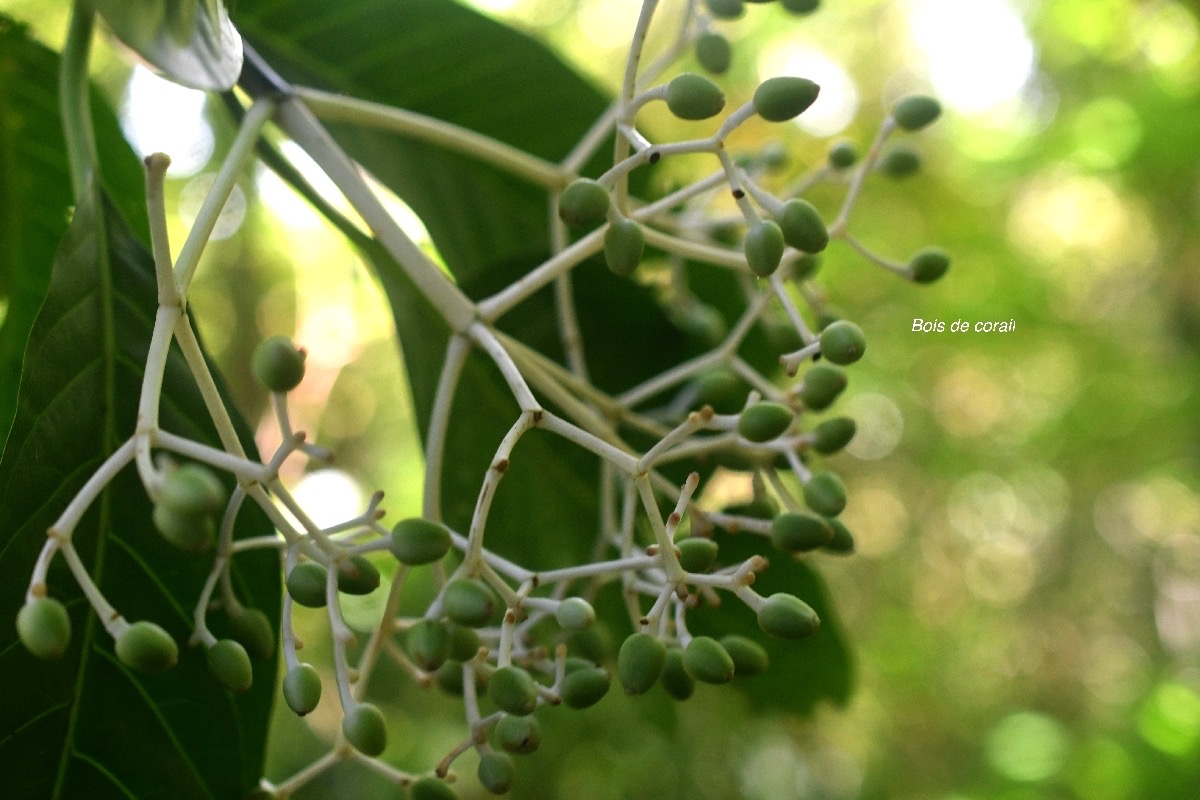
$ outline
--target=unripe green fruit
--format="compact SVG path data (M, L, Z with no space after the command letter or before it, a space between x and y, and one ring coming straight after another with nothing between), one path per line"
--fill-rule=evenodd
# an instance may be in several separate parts
M857 148L852 142L846 141L842 141L835 144L829 151L828 158L830 165L837 170L842 170L847 169L852 166L858 161L859 155Z
M791 246L806 253L817 253L824 250L829 242L829 234L827 228L818 211L813 205L802 199L793 199L785 203L777 219L786 243Z
M724 637L720 640L720 644L729 655L734 664L734 675L738 678L754 677L767 671L770 661L768 653L759 643L740 635L732 634Z
M515 770L512 758L506 753L491 751L481 756L477 771L477 776L480 783L486 790L494 794L504 794L510 791L514 777Z
M227 497L225 487L213 471L207 467L196 463L190 463L179 467L166 475L159 491L157 505L167 508L179 516L215 515L223 511Z
M807 552L827 544L831 541L833 533L830 527L824 519L806 514L786 512L776 517L772 525L771 534L772 543L781 551L790 553Z
M856 424L853 419L846 417L838 417L824 421L812 431L811 448L821 454L833 454L844 448L853 438L856 432Z
M152 521L155 527L170 544L186 552L193 553L204 553L213 546L217 532L217 525L213 517L206 514L183 515L164 505L159 504L154 506L152 513Z
M326 588L327 572L324 566L315 562L305 562L295 566L286 578L286 588L288 593L297 604L307 607L316 608L324 607L327 602Z
M611 684L611 679L607 671L593 667L584 667L569 672L565 675L562 688L562 700L569 707L575 709L582 709L590 707L601 700L607 693Z
M495 727L494 734L496 742L501 748L509 752L519 754L528 754L537 750L541 742L541 736L540 725L535 717L529 716L516 716L506 714L500 718Z
M817 84L810 80L798 77L775 77L764 81L757 89L753 97L753 104L756 112L767 121L778 122L789 120L799 115L814 103L818 96L820 88Z
M312 665L305 663L299 663L288 671L283 681L282 688L284 699L291 710L299 716L305 716L316 708L319 703L322 692L322 685L318 672Z
M749 267L758 277L766 277L774 273L779 266L785 247L784 235L779 225L771 220L760 220L750 226L743 241L743 252Z
M425 619L414 625L407 633L405 639L406 652L415 664L425 671L436 671L446 660L449 654L451 635L449 630L439 621ZM472 651L466 658L472 657L476 654Z
M927 126L936 120L941 114L941 107L938 101L932 97L920 95L904 97L895 105L892 114L899 128L908 131L917 131Z
M260 660L268 660L274 655L276 644L276 635L266 614L260 610L243 608L229 616L230 628L233 638L242 644L251 657Z
M604 254L606 263L611 272L619 276L624 276L632 273L640 263L644 252L644 233L642 227L638 222L628 219L621 219L611 223L605 233L605 241Z
M768 497L763 497L756 497L747 502L729 505L722 509L724 513L743 516L758 519L772 519L778 514L778 505Z
M810 253L804 253L793 261L793 279L798 281L807 279L813 277L819 269L822 261L818 255Z
M481 645L481 641L479 635L474 629L458 625L449 625L450 635L448 657L458 661L467 661L476 656Z
M726 367L713 367L700 372L696 377L693 384L696 395L694 407L711 406L718 414L736 413L744 404L748 388L746 382L733 369Z
M337 568L337 581L339 591L353 595L366 595L374 591L380 584L380 574L377 568L363 555L355 555L349 559L339 562Z
M683 73L672 79L667 86L666 95L666 103L673 114L681 119L694 121L707 119L718 114L725 106L725 97L720 88L709 79L694 73Z
M594 623L596 616L595 610L590 603L580 597L569 597L562 601L555 610L555 618L560 626L569 631L579 631L587 629Z
M58 658L64 653L70 643L71 627L69 616L64 605L58 600L47 597L40 597L23 605L17 616L16 627L21 643L34 655L43 659Z
M696 680L712 684L719 684L729 682L734 677L734 663L728 652L713 638L706 636L695 636L688 644L683 654L683 664L688 673Z
M607 189L594 180L582 178L574 181L564 189L559 198L558 211L560 218L568 225L579 227L592 226L604 220L610 204L610 196Z
M855 549L855 543L852 534L844 524L838 519L829 519L828 522L833 533L831 541L825 545L824 550L837 555L848 555L853 553Z
M835 517L842 512L846 503L845 485L836 474L829 472L815 473L804 486L803 491L805 502L812 510L826 517Z
M577 654L595 664L605 663L611 659L615 649L612 635L602 622L598 622L586 630L573 633L568 640L569 652Z
M252 666L245 648L237 641L230 639L221 639L209 648L207 654L207 665L210 672L225 688L235 692L245 692L251 687L253 678Z
M434 777L423 777L413 784L410 791L410 800L458 800L458 795L448 784Z
M436 671L436 681L441 689L451 694L461 695L463 691L463 662L456 660L446 660Z
M749 441L756 443L764 443L774 439L786 431L793 421L793 412L786 406L777 402L763 401L746 408L739 417L737 429L739 434Z
M744 13L744 6L742 0L705 0L705 3L713 17L721 19L739 19Z
M447 586L443 598L443 607L446 614L452 622L476 628L485 626L492 621L499 607L499 601L491 588L477 580L467 579L458 579Z
M683 701L689 699L695 692L695 680L685 669L683 651L677 647L672 647L667 652L661 676L661 681L664 689L674 700Z
M721 34L713 32L706 32L699 37L695 46L695 52L697 60L704 69L714 74L724 74L729 68L732 61L732 48L730 42Z
M363 754L373 757L379 755L385 750L387 742L387 730L385 718L380 709L371 704L361 703L347 713L342 723L342 732L348 742Z
M675 543L679 550L679 561L682 568L688 573L703 573L708 571L715 562L719 549L717 543L710 539L695 537L690 537Z
M619 680L627 694L640 694L649 690L661 676L665 661L667 649L664 643L649 633L637 632L626 638L618 653L617 671Z
M577 656L568 656L564 662L564 674L568 675L575 671L586 669L596 668L597 664L589 659Z
M536 683L526 670L515 666L506 666L498 669L490 676L488 687L488 694L494 704L500 709L512 715L521 716L529 715L536 709L538 694Z
M891 149L882 156L878 163L878 167L885 175L895 178L901 178L906 177L914 173L920 168L921 160L916 152L906 147L896 146Z
M422 518L416 517L400 521L393 528L389 549L400 562L410 565L421 565L434 562L442 558L451 547L451 537L448 528L443 524Z
M672 307L671 312L671 320L688 334L711 346L719 343L725 336L727 328L724 318L718 310L702 302L690 302L681 307Z
M161 673L175 666L178 660L178 646L174 639L162 628L156 624L148 621L138 621L129 626L116 640L115 648L118 659L126 666L139 671L151 674Z
M861 329L853 323L845 320L839 320L832 323L822 330L820 337L821 355L834 364L841 365L847 365L858 361L865 351L865 337Z
M796 15L805 15L810 14L817 10L820 4L820 0L782 0L782 6L789 12Z
M831 365L819 365L812 366L806 373L798 395L807 408L814 410L822 410L830 406L845 388L847 384L847 379L843 370Z
M757 613L758 624L765 633L774 637L793 640L809 636L819 628L820 621L815 611L800 599L790 594L778 593L767 598Z
M950 265L950 257L944 250L934 247L921 250L909 260L909 269L913 281L919 283L931 283L941 278L947 271Z
M295 388L304 378L306 352L296 347L287 336L277 335L268 338L258 345L252 357L251 367L256 379L271 392L286 392Z

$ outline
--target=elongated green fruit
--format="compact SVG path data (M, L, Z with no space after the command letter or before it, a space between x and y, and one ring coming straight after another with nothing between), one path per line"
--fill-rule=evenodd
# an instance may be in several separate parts
M405 649L412 661L423 670L430 672L438 669L446 660L449 654L451 635L447 627L438 621L425 619L415 624L405 635ZM474 648L465 658L473 657L475 653Z
M829 236L827 228L818 211L813 205L802 199L793 199L785 203L777 219L786 243L799 250L811 254L823 251L829 243Z
M356 555L338 563L337 572L338 591L353 595L366 595L374 591L380 584L381 577L377 568L364 555Z
M282 688L284 699L291 710L299 716L305 716L316 708L319 703L322 692L322 685L318 672L312 665L305 663L299 663L288 671L283 681Z
M178 660L178 646L174 639L162 628L156 624L148 621L139 621L132 624L116 639L115 648L118 658L124 665L142 672L153 674L161 673L175 666Z
M152 522L164 539L177 548L190 553L201 553L210 549L216 541L217 525L213 517L207 514L181 514L164 504L156 504L152 512Z
M767 277L778 269L785 247L784 235L779 225L771 220L760 220L749 227L743 242L743 250L749 269L760 277Z
M296 347L288 337L276 334L260 343L253 354L251 366L256 379L271 392L287 392L297 387L304 377L306 352Z
M758 643L747 637L731 633L720 640L720 644L729 655L734 664L734 673L736 678L754 677L768 671L770 660L767 651Z
M688 673L698 681L714 684L726 683L734 677L734 663L728 652L713 638L706 636L695 636L688 644L683 653L683 664Z
M564 189L559 198L558 211L560 217L566 224L577 227L592 226L604 220L610 204L610 196L608 190L594 180L582 178L574 181Z
M494 734L497 744L506 751L517 754L528 754L537 750L542 740L540 726L536 718L532 716L519 716L504 714L496 724Z
M463 662L456 660L447 660L436 670L436 681L441 689L451 694L461 695L463 691Z
M676 542L676 546L679 550L679 561L682 568L688 573L703 573L708 571L715 562L719 549L717 543L710 539L697 537L689 537Z
M515 771L513 760L507 753L491 751L481 756L477 771L477 776L481 785L488 791L494 794L505 794L510 791L514 777Z
M448 784L434 777L423 777L412 784L410 796L411 800L458 800L458 795Z
M853 419L846 417L837 417L825 421L818 425L812 432L812 449L819 453L826 454L833 454L844 448L853 438L856 432L856 424Z
M811 367L806 373L798 395L807 408L814 410L822 410L830 406L845 388L847 384L847 379L843 370L831 365L818 364Z
M941 115L941 107L938 101L932 97L921 95L913 95L902 99L895 105L892 114L899 128L908 131L917 131L933 123Z
M589 666L574 669L565 675L562 690L562 699L567 706L574 709L581 709L589 707L598 702L606 695L611 684L611 679L607 671Z
M286 578L286 586L288 593L297 604L307 607L316 608L324 607L327 603L326 586L326 578L327 572L324 566L315 562L305 562L295 566Z
M268 660L274 655L276 644L276 635L266 614L258 609L243 608L229 616L230 628L233 638L242 644L251 657L260 660Z
M939 279L947 272L950 265L950 255L940 248L932 247L921 250L909 260L909 270L912 280L917 283L930 283Z
M448 528L443 524L419 517L399 521L393 528L389 549L400 562L410 565L422 565L440 560L451 548L451 536Z
M824 547L825 551L838 555L849 555L855 551L855 544L853 536L847 527L839 519L828 519L833 535L831 541Z
M819 628L820 622L816 612L807 604L795 596L784 593L776 593L767 598L757 613L757 620L762 630L769 635L785 639L799 639L809 636Z
M252 686L253 673L249 655L240 643L232 639L221 639L209 648L207 654L207 665L209 670L218 681L229 690L240 693L248 690Z
M596 614L593 606L581 597L570 597L563 600L555 610L555 617L560 626L569 631L581 631L590 627L595 620Z
M506 666L498 669L490 676L488 687L489 697L498 708L512 715L521 716L529 715L536 709L538 694L536 683L526 670L516 666Z
M620 219L610 224L605 234L605 245L604 252L606 264L613 273L620 276L630 275L640 263L644 252L644 233L641 225L634 220Z
M878 162L878 169L889 177L898 178L906 177L919 170L921 163L919 155L914 151L906 147L896 146L885 152Z
M486 626L496 614L499 607L498 599L492 589L479 581L470 579L459 579L448 585L443 596L443 609L452 622L476 628Z
M736 413L744 404L748 389L746 382L731 368L722 366L709 368L699 373L696 377L693 384L696 398L693 407L711 406L717 413L725 414Z
M782 551L791 553L806 552L828 544L832 540L833 532L826 520L812 515L785 511L773 520L770 536L774 545Z
M368 756L378 756L385 750L387 742L387 730L385 718L379 708L369 703L361 703L348 712L342 722L342 732L348 742L358 750Z
M786 431L793 421L793 414L790 408L782 404L769 401L763 401L746 408L739 417L737 429L739 434L749 441L757 443L764 443L774 439Z
M631 635L625 639L618 653L617 672L619 680L627 694L640 694L649 690L659 678L663 669L667 649L664 643L649 633L639 632Z
M765 80L757 89L753 97L753 104L756 112L767 121L782 122L796 117L812 105L817 99L820 89L818 85L810 80L798 77L776 77Z
M695 692L695 679L685 669L683 651L677 647L672 647L667 651L661 675L661 681L664 689L670 697L678 701L684 701L690 698Z
M725 107L725 95L718 86L706 77L693 73L682 73L671 80L667 85L666 100L668 107L675 116L685 120L704 120L716 115Z
M215 473L206 466L194 462L180 466L166 475L160 488L157 504L168 509L180 516L216 515L223 511L226 503L227 495L225 488Z
M448 657L458 661L467 661L476 656L481 645L479 634L472 628L459 625L450 625L450 633Z
M804 486L803 493L806 504L814 511L826 517L835 517L842 512L846 503L845 486L837 475L831 472L815 473Z
M841 170L847 169L852 166L858 161L859 155L857 147L851 142L847 141L842 141L833 145L829 152L828 157L829 163L834 169Z
M71 627L69 616L64 605L58 600L48 597L39 597L24 605L18 613L16 625L20 642L35 656L46 659L58 658L64 653L70 643Z
M820 334L821 355L834 364L846 366L857 361L864 355L866 344L865 337L861 329L855 324L845 320L838 320L827 326Z
M713 16L720 19L739 19L744 13L744 7L743 0L705 0L706 5Z
M709 31L703 34L698 39L695 46L695 53L697 60L704 69L713 74L724 74L732 64L732 47L728 39L718 33Z

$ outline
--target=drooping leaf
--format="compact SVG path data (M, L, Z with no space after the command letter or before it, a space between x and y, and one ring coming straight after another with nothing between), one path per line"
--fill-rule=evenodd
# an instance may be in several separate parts
M80 556L109 600L129 621L149 620L163 626L182 645L179 666L157 677L133 673L116 659L112 641L90 608L60 556L53 560L47 582L50 594L67 604L74 632L70 648L58 661L40 662L17 643L13 621L47 530L101 463L134 429L138 394L157 301L150 257L108 202L96 203L90 191L76 208L68 233L58 253L48 295L31 334L14 423L0 465L0 660L6 699L0 706L0 765L5 766L6 796L22 798L129 797L236 798L257 783L262 767L268 717L274 693L275 662L256 662L253 688L244 695L229 694L208 673L204 650L187 646L193 608L213 556L185 555L165 542L151 524L151 506L133 468L123 470L89 509L72 537ZM165 430L216 444L216 434L180 353L173 353L166 372L161 424ZM280 590L278 560L273 554L255 553L236 558L235 585L243 602L263 610L277 625ZM238 536L266 534L271 527L259 510L247 507L239 518ZM219 636L225 621L219 613L209 615ZM252 453L253 442L241 424L242 439Z

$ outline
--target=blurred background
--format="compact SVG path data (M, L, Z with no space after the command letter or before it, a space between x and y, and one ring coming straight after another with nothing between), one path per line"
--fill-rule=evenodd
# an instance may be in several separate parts
M630 702L617 691L584 715L545 709L546 742L520 769L515 797L601 800L672 797L762 800L1138 800L1200 797L1200 226L1200 3L1164 0L827 0L818 13L797 23L772 8L720 26L736 44L729 84L749 86L772 75L798 73L822 84L821 98L794 126L746 126L733 149L780 138L794 155L780 182L822 160L832 139L848 138L864 147L892 101L913 90L940 97L947 113L933 129L908 140L922 155L923 170L898 182L872 178L851 229L869 247L901 261L928 243L949 249L955 262L944 280L924 288L895 280L840 243L826 252L821 279L833 302L862 325L872 343L844 401L861 432L837 465L850 487L847 521L859 539L855 557L819 561L855 654L858 687L849 703L804 720L753 712L734 689L705 687L681 706L657 692ZM309 375L294 396L295 418L337 454L337 467L289 476L317 520L351 517L374 487L386 489L391 520L418 512L422 461L389 312L373 277L348 247L278 178L261 168L241 183L206 258L192 301L202 333L268 450L276 433L247 367L254 344L268 334L291 333L309 348ZM170 151L174 238L180 241L232 132L222 108L108 52L100 76L139 152ZM476 0L476 6L547 41L577 68L609 88L638 4L632 0ZM458 701L397 680L384 703L393 719L389 760L420 767L439 759L462 735ZM283 777L321 753L338 720L315 713L305 725L285 710L279 714L268 772ZM362 767L339 767L299 796L393 797ZM0 9L30 21L47 42L59 47L64 14L42 0L0 0ZM950 332L952 322L1015 321L1008 332ZM916 319L944 321L945 332L915 332ZM465 760L461 794L479 791ZM833 211L839 193L814 195L822 210ZM653 116L651 128L671 136L670 120ZM370 598L349 619L370 620ZM420 239L420 223L408 214L405 225ZM316 625L302 635L321 647Z

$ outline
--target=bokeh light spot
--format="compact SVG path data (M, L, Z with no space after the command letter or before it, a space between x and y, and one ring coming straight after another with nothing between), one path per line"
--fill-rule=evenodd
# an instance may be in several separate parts
M1013 780L1031 782L1043 781L1053 776L1062 768L1066 752L1066 737L1061 724L1048 715L1034 712L1017 712L1002 719L990 733L987 744L987 760L996 771Z

